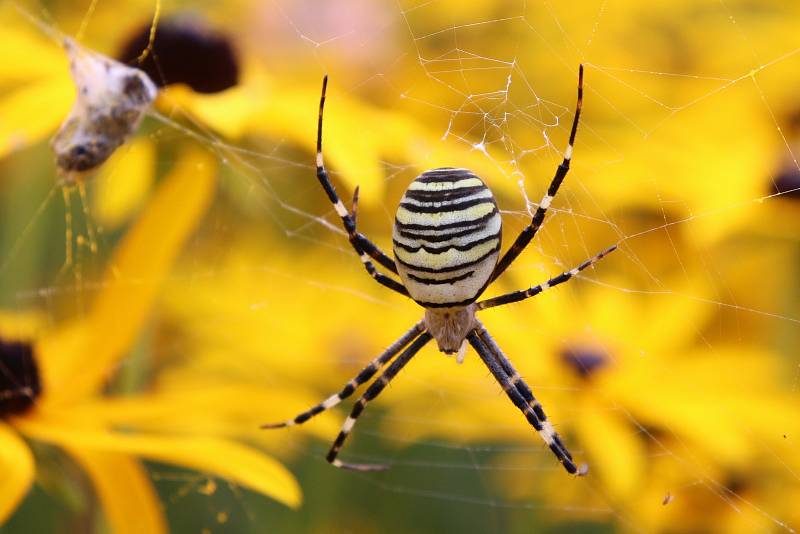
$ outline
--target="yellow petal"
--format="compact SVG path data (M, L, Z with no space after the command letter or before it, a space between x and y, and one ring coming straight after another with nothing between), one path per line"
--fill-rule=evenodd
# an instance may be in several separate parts
M70 375L78 365L77 359L88 343L88 339L92 334L84 323L77 321L72 321L35 340L35 352L39 366L42 383L43 395L39 400L39 405L46 405L52 401L59 402L58 394L60 389L69 388L70 380Z
M253 94L257 91L258 83L253 86L240 85L218 94L198 94L193 92L187 87L182 85L165 88L160 96L158 101L159 107L169 110L176 109L188 109L197 120L203 124L212 128L229 139L237 140L244 134L247 126L250 122L252 114L259 108L262 100L270 97L264 92Z
M90 451L75 447L67 447L68 451L87 473L93 484L112 532L116 534L134 534L144 532L156 534L167 531L161 505L155 490L145 470L138 461L124 454L110 452Z
M330 97L327 102L324 130L324 150L327 166L340 175L346 185L340 195L346 199L356 186L360 184L360 194L366 202L379 202L383 197L385 185L378 136L365 135L363 124L372 122L376 117L366 106L339 93L336 97ZM310 87L305 91L291 92L290 107L284 109L282 102L271 100L266 103L263 120L253 126L263 128L274 127L273 137L281 131L291 132L296 139L314 151L317 112L315 102L319 101L319 88ZM266 124L267 118L272 118L271 125Z
M400 113L385 111L369 106L339 91L334 86L328 90L325 113L324 138L324 153L327 165L346 185L340 196L347 198L356 185L360 186L360 198L368 204L383 202L386 182L384 162L400 160L416 166L419 171L441 166L468 167L484 177L493 188L506 189L515 187L516 180L492 179L503 174L510 175L510 171L488 156L466 144L458 145L451 141L442 141L439 135L434 135L421 124ZM315 150L317 113L320 87L311 87L285 89L264 100L261 113L252 113L250 129L278 138L288 138L311 151Z
M133 228L129 230L115 252L102 284L103 289L93 304L89 318L85 323L85 343L79 344L73 353L58 355L66 364L60 376L53 379L55 390L48 392L51 398L78 398L99 387L117 361L125 355L146 318L163 280L167 275L175 258L201 218L212 198L216 182L216 162L209 154L199 149L192 149L183 155L176 166L164 180Z
M140 456L152 460L184 467L215 475L268 496L288 506L295 508L301 504L302 496L298 483L290 472L277 460L252 448L244 446L229 440L201 436L183 437L134 434L125 434L94 428L81 427L79 423L62 412L52 412L49 417L41 413L38 417L19 420L18 425L21 430L35 439L73 448L115 452Z
M674 434L695 442L697 446L718 462L729 465L745 465L760 447L771 440L782 442L781 434L793 435L799 431L800 421L796 416L798 409L797 401L776 390L774 385L781 379L779 363L769 351L737 347L720 346L713 351L692 350L676 358L660 361L654 358L631 360L624 374L608 375L600 387L628 409L636 419L656 428L669 428Z
M402 113L382 110L349 95L333 83L329 88L325 112L324 153L329 170L334 172L334 184L339 187L340 197L347 198L355 187L359 185L362 204L375 205L382 203L386 185L385 161L406 161L422 170L439 166L469 167L489 180L492 187L517 192L517 177L512 177L512 166L497 162L502 158L490 156L466 143L441 139L441 133L429 131L424 124ZM188 111L201 122L226 136L235 139L247 133L260 133L275 139L286 139L304 148L311 154L315 151L318 110L321 82L299 86L278 86L256 66L251 65L241 86L217 95L198 95L180 87L168 89L159 99L162 105ZM313 156L309 155L308 164L313 166ZM308 177L313 180L313 170Z
M66 76L68 72L68 66L66 57L61 48L53 41L45 37L41 33L34 30L21 29L17 16L12 22L11 17L3 17L0 21L0 45L3 50L14 51L5 55L0 65L0 85L11 82L21 82L44 77L51 77L55 73Z
M583 406L581 416L575 420L581 446L587 451L590 473L597 474L612 497L619 500L631 497L633 493L641 485L645 466L645 452L643 442L634 426L626 423L622 413L599 407L593 402L585 402Z
M31 452L27 444L8 426L0 421L0 470L1 474L0 479L0 526L4 523L16 508L22 499L27 493L34 479L35 465Z
M147 138L140 137L134 139L115 153L103 167L95 179L94 201L94 213L98 223L112 230L124 223L143 203L152 185L154 178L155 152L154 144Z
M55 131L68 112L74 96L74 88L69 77L48 78L33 83L4 96L0 101L0 158L13 151L39 141Z
M37 311L30 310L24 311L20 311L0 310L0 337L6 340L29 340L35 338L47 321L46 315Z
M76 410L86 420L100 421L114 427L133 428L180 434L209 434L257 438L266 445L273 445L286 449L287 435L279 432L268 432L259 428L261 424L283 420L300 413L321 400L320 394L313 395L302 389L273 387L258 387L245 383L219 384L208 380L202 381L193 379L189 373L184 372L174 377L170 384L163 386L164 377L159 377L160 392L148 393L81 404ZM302 430L323 439L331 439L339 429L340 421L334 411L316 416L313 424L302 425Z
M272 88L267 77L254 70L248 74L244 84L218 95L197 95L180 88L171 89L162 96L162 103L188 109L197 119L226 136L236 138L247 131L261 133L277 139L287 139L313 153L315 149L320 86L316 84L299 87ZM375 118L368 107L340 93L336 99L330 98L326 108L324 139L326 162L333 171L340 172L348 187L344 191L340 184L340 195L346 198L355 185L361 185L361 198L368 203L380 199L384 189L382 169L377 136L355 135L365 123L372 123ZM313 156L309 156L308 163L313 165ZM313 170L308 176L313 180Z

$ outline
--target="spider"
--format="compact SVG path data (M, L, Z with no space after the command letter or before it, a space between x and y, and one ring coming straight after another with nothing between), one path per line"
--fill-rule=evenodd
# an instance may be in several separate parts
M584 475L588 470L585 464L578 467L528 386L476 316L478 311L527 299L568 280L616 249L612 246L574 268L538 285L485 300L476 302L487 286L501 275L526 247L542 225L546 212L568 171L582 105L583 65L579 69L576 108L564 157L530 222L500 259L501 218L492 192L474 173L462 168L438 168L424 172L410 184L399 205L393 230L394 261L356 229L358 187L354 192L351 211L346 208L328 177L322 154L322 128L328 76L323 79L318 118L316 165L317 178L341 219L352 246L372 278L382 285L415 301L425 309L424 317L363 369L338 392L317 405L287 421L263 425L262 428L279 428L304 423L316 415L337 405L370 379L384 366L392 362L356 402L325 458L335 467L360 471L377 471L388 469L387 465L345 463L338 458L339 452L367 403L375 399L416 353L432 339L436 340L439 350L447 354L458 353L461 359L468 341L515 406L519 409L570 474ZM372 260L400 277L401 282L377 270Z

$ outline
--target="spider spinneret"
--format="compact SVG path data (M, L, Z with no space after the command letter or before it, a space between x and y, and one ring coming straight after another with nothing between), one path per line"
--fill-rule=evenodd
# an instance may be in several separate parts
M329 179L322 157L322 125L327 82L324 77L319 108L316 157L317 177L344 226L351 244L370 276L382 285L414 300L425 309L424 317L346 384L342 390L290 420L261 427L279 428L303 423L318 414L337 405L388 364L385 370L355 403L326 458L333 466L362 471L385 470L387 465L345 463L338 459L338 453L368 402L374 399L423 346L434 338L441 352L449 354L460 352L468 341L512 402L522 413L569 473L582 475L589 471L585 464L578 467L528 386L476 316L477 311L527 299L568 280L616 249L612 246L574 268L538 285L482 301L476 301L490 283L502 274L531 241L543 223L547 211L569 169L582 104L584 67L580 65L577 104L564 157L530 222L504 255L500 256L502 221L492 191L471 171L459 168L439 168L424 172L409 185L398 207L393 232L394 261L356 229L358 187L354 192L351 211L346 208ZM373 260L386 270L398 276L401 281L379 271Z

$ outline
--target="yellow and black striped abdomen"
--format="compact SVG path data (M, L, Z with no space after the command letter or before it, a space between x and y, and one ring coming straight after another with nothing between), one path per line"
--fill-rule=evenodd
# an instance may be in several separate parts
M492 192L476 175L466 169L440 168L428 171L417 177L405 192L397 212L393 234L393 248L400 277L414 300L426 307L443 307L467 305L474 301L485 288L497 262L501 240L501 218Z

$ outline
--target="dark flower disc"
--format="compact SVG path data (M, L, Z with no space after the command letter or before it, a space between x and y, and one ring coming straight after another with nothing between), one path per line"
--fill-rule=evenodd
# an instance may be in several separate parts
M0 418L23 413L32 407L35 401L41 393L41 386L38 368L34 355L33 348L29 343L14 341L7 341L0 339Z
M595 373L610 364L608 354L595 347L579 346L565 348L561 353L562 361L581 378L588 379Z
M155 83L160 86L181 83L186 84L199 93L216 93L237 85L239 73L238 60L231 39L222 33L211 29L204 23L196 18L186 17L180 17L160 21L156 27L153 45L143 62L138 59L147 48L151 34L151 22L144 24L124 43L118 55L120 61L144 70Z
M769 194L780 194L782 198L797 200L800 199L800 170L793 164L786 164L783 169L778 172L772 179L769 190Z

